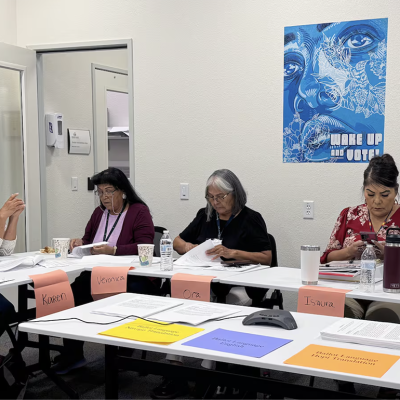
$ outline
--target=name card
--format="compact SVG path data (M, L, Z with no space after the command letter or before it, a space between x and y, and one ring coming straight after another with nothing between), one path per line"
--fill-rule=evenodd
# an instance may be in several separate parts
M181 273L178 273L173 275L171 279L171 297L176 298L208 302L210 301L211 287L211 281L216 276L203 276L193 275Z
M298 305L297 312L321 315L342 317L344 316L345 294L352 290L330 288L326 287L310 286L304 286L299 289L298 298Z
M71 308L75 306L73 293L66 272L61 270L58 270L47 273L29 276L32 280L34 284L34 288L36 304L36 318L42 317L51 314Z
M400 357L386 354L332 347L316 345L310 345L284 362L286 364L312 368L373 377L380 378L398 361Z
M91 281L91 293L94 300L98 300L104 298L112 296L118 294L127 292L127 277L129 269L134 269L134 267L129 266L125 266L99 267L101 266L92 268Z

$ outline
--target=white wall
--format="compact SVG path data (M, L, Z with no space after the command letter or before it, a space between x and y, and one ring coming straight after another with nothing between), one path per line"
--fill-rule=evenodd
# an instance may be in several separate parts
M44 100L44 113L59 112L63 114L63 128L65 144L65 149L46 148L47 215L47 226L49 239L56 237L82 237L88 220L94 209L93 191L87 191L87 178L94 174L93 144L92 89L91 74L91 64L94 63L123 69L127 69L127 51L123 49L86 52L60 53L43 54ZM92 146L90 155L68 154L67 133L67 128L89 130L92 138ZM71 177L78 177L78 191L71 191ZM47 245L51 245L50 241Z
M377 1L373 0L309 0L285 2L278 0L134 0L73 0L56 2L59 18L53 18L54 0L17 0L17 36L19 45L125 38L131 37L134 41L134 67L136 178L137 187L151 208L156 224L166 226L176 235L191 221L198 209L204 205L204 185L208 176L217 168L230 168L238 175L249 193L249 205L263 214L269 229L277 238L280 266L299 266L300 244L318 244L325 247L335 220L342 208L360 203L363 164L282 164L283 31L285 26L327 22L389 17L385 147L400 163L400 148L398 144L398 128L400 121L397 102L400 94L398 74L400 32L397 28L400 23L398 0ZM302 220L302 201L315 200L315 220ZM190 201L179 201L179 182L190 182ZM60 209L59 217L69 229L74 222ZM64 183L62 179L54 188L54 195Z
M16 45L17 43L17 30L16 7L16 0L0 0L0 42Z

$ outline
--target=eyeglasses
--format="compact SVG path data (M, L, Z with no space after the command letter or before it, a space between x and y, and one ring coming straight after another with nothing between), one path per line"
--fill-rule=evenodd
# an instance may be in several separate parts
M104 191L97 190L93 193L99 197L112 197L117 190L116 188L115 190L111 191L106 190L106 191L102 192Z
M214 196L206 195L205 197L209 202L210 200L210 202L214 200L218 202L222 201L230 194L232 193L228 193L224 195L218 195Z

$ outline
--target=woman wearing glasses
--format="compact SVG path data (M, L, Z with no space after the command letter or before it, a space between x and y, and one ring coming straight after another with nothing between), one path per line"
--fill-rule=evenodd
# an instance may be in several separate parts
M116 168L109 168L92 177L92 183L98 187L96 192L100 201L100 206L95 209L86 227L83 239L71 239L71 249L81 245L108 241L107 245L92 247L92 255L102 254L118 256L138 254L137 244L153 244L154 236L154 227L149 209L142 199L138 196L128 179L122 171ZM87 364L83 352L83 342L64 340L65 351L55 360L56 364L53 368L56 373L63 374ZM91 272L85 270L71 285L73 291L76 307L93 301L91 294ZM156 281L144 277L128 275L127 292L146 294L159 294L159 287L155 285Z
M180 254L184 254L208 239L220 239L223 243L206 252L216 260L219 256L224 260L245 260L257 264L270 265L272 257L271 246L265 222L260 214L246 206L247 196L241 183L234 173L226 169L222 169L214 172L207 181L205 192L205 197L207 201L206 207L199 210L195 218L189 225L173 242L174 250ZM180 379L163 378L159 386L152 390L151 397L160 399L173 398L185 394L188 390L187 381ZM260 299L264 297L268 289L246 288L247 294L252 298L256 297ZM230 289L229 285L217 286L212 284L212 289L216 295L225 295L229 293ZM167 359L172 363L182 364L182 357L173 355L167 355ZM227 302L239 303L241 299L232 298L228 295ZM205 368L209 368L213 365L206 361L202 364Z

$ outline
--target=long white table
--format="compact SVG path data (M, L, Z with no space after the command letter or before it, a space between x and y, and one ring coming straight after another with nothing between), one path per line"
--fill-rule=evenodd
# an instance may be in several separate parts
M167 346L98 335L103 331L127 322L112 323L106 326L82 323L76 320L38 323L30 322L22 323L19 327L20 331L45 336L53 336L86 341L106 345L106 398L114 398L118 396L118 367L129 368L130 361L136 366L130 369L138 370L141 360L145 364L145 368L154 372L160 371L158 367L151 366L147 360L122 359L121 363L117 362L120 358L117 353L117 347L123 347L172 354L260 368L264 368L319 377L342 380L356 383L400 389L400 362L398 362L380 378L317 369L283 364L286 360L311 344L315 344L335 347L396 355L400 356L400 350L396 350L322 340L319 333L324 328L335 322L339 318L297 313L292 313L298 325L298 329L289 331L280 328L264 326L242 326L242 317L220 321L211 321L199 325L204 331L180 341ZM187 341L218 328L222 328L236 331L283 338L292 339L292 342L260 358L255 358L185 346L181 345ZM92 310L128 299L132 295L126 293L64 311L41 319L56 319L77 317L86 321L107 322L115 320L115 318L91 314ZM237 311L239 315L248 315L258 309L231 305L223 306ZM260 389L260 383L265 382L266 393L271 382L257 378L249 378L254 380ZM213 377L204 375L212 372L202 372L195 376L202 376L209 380ZM290 385L284 383L282 390L290 390ZM170 372L175 371L173 366L168 365ZM313 391L313 387L307 387L306 390ZM195 303L186 299L185 303ZM183 376L188 377L186 369ZM171 300L165 297L166 302Z
M220 278L220 284L236 285L243 286L274 289L289 291L298 291L300 287L304 286L301 281L301 272L299 268L276 267L258 271L250 271L246 274L242 275L237 274L226 277ZM400 294L383 292L382 282L378 282L375 286L375 293L368 293L362 292L357 289L357 283L340 281L331 281L319 279L318 286L345 289L351 290L345 296L351 298L396 303L400 303Z

